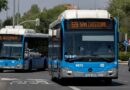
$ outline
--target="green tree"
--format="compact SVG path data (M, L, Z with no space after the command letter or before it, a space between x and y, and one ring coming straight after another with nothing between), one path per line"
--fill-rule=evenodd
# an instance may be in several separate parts
M129 26L130 20L130 16L129 18L130 14L130 0L111 0L110 3L109 8L108 6L108 11L114 16L118 17L119 27L119 32L123 33L127 33L128 34L128 38L130 38L130 24ZM121 41L119 44L119 51L120 49L119 57L120 59L124 59L125 58L127 59L125 60L128 60L128 58L125 57L129 57L128 56L128 54L125 55L123 51L124 51L125 48L123 44L122 43ZM130 51L130 47L128 47L128 51Z
M12 19L12 17L8 17L3 23L3 26L11 26L12 24L13 17Z
M63 11L67 9L68 8L64 7L64 5L57 5L59 6L55 6L54 8L46 10L48 9L44 8L42 12L40 13L40 17L39 15L41 21L40 32L44 33L48 33L49 24L55 20L56 18L57 20L57 18Z
M7 0L0 0L0 11L1 13L2 9L6 10L7 8Z
M36 5L32 5L31 9L25 13L24 14L20 19L20 23L21 22L29 20L36 20L34 19L39 18L40 10L38 6ZM31 28L35 29L36 27L35 26L35 22L28 22L23 24L25 28Z
M60 5L53 7L55 8L48 9L44 8L41 12L38 6L36 5L32 5L31 9L28 11L21 17L20 22L22 22L28 20L35 20L37 18L41 19L40 20L40 26L35 26L35 22L30 23L29 21L29 23L25 23L23 24L25 28L31 28L37 30L37 32L48 33L49 24L53 21L58 17L60 13L67 9L67 8L63 6L65 5Z
M128 32L128 30L130 25L128 23L130 20L129 18L130 14L130 0L111 0L110 3L109 8L108 6L108 11L114 16L118 17L119 21L120 29L119 31L124 32Z

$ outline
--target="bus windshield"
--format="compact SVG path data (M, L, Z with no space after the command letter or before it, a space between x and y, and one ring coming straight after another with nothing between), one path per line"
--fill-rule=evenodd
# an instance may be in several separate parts
M65 56L66 60L71 61L96 61L101 60L110 61L114 60L114 32L106 32L108 33L104 32L98 31L94 33L95 32L77 31L66 31L65 34Z
M17 42L0 42L0 59L11 59L20 60L22 55L21 56L22 52L22 44Z

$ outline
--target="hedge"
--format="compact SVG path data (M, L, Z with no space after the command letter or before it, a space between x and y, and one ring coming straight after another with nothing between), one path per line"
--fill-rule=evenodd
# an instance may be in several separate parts
M128 60L130 57L130 52L124 53L126 52L119 52L119 60L125 61L129 61Z

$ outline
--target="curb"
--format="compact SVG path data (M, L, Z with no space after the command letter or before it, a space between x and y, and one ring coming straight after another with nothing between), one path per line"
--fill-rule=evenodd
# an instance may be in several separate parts
M128 65L128 61L126 61L118 60L119 64L126 65Z
M128 65L128 63L118 63L121 65Z
M119 62L118 60L119 64L128 64L128 61L123 61L119 60Z

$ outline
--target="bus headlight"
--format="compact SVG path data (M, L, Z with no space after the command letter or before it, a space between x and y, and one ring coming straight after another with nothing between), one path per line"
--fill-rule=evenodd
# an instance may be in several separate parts
M112 68L114 69L110 69L108 72L108 75L111 76L115 76L117 73L117 69L116 68Z
M23 67L24 66L20 64L15 67L18 69L22 69Z
M66 68L62 69L62 71L63 73L68 75L72 75L73 72L67 68Z

